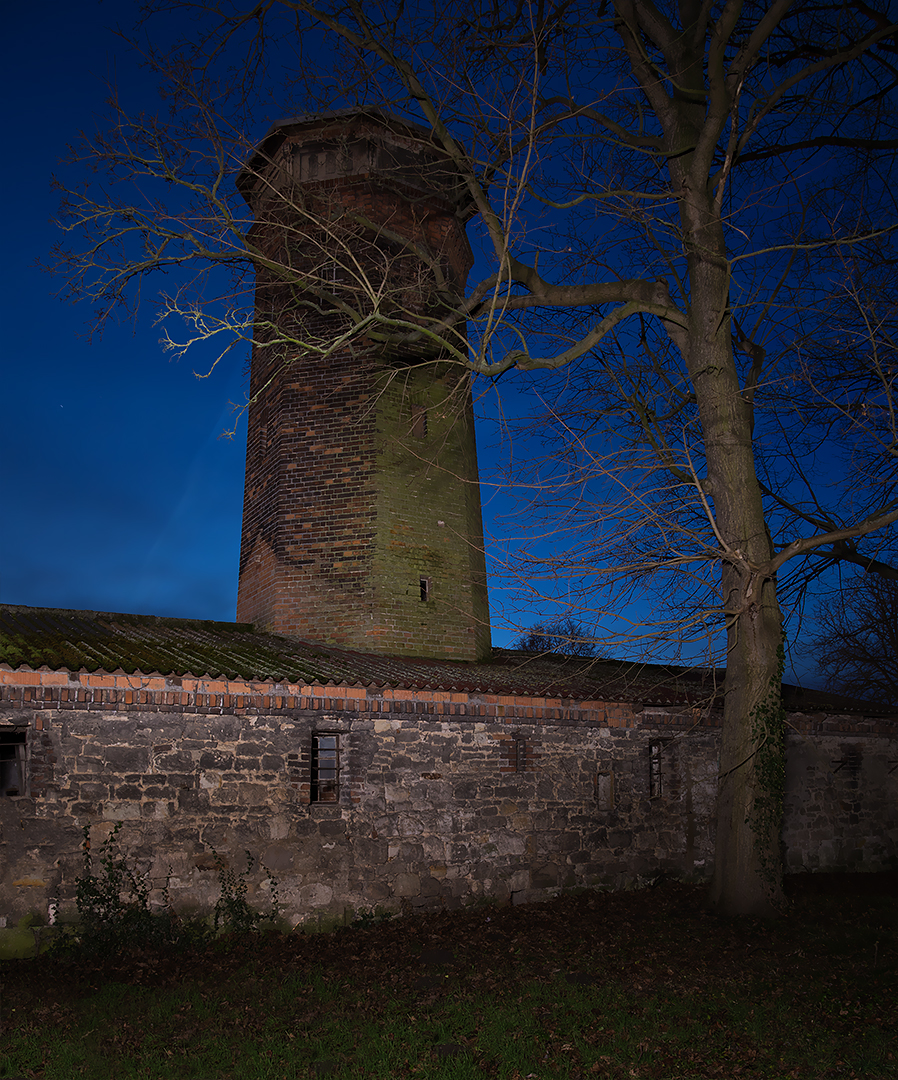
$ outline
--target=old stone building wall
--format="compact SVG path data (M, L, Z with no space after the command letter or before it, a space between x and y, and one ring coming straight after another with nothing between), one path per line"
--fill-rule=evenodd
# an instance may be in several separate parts
M794 731L788 738L785 816L783 839L786 871L854 870L898 868L898 746L895 739L856 723L853 730L815 732L814 738Z
M691 710L487 695L37 672L7 672L22 681L7 687L0 723L27 732L27 794L0 798L0 915L12 919L73 898L83 825L92 826L94 847L120 821L119 844L158 891L169 873L174 903L208 909L219 893L213 851L239 869L247 849L275 877L284 914L294 923L348 909L453 907L484 897L520 902L542 898L563 887L621 885L660 874L703 878L712 866L718 735L714 716L698 723ZM861 718L792 718L785 837L787 868L880 870L895 864L898 848L898 777L895 770L895 740ZM321 780L325 770L313 753L316 734L336 738L340 755L336 789ZM264 908L269 897L267 872L257 871L250 878L251 900Z

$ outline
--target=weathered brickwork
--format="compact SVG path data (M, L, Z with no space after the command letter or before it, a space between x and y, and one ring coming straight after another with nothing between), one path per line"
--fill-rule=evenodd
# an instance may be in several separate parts
M898 741L882 735L865 735L857 730L817 736L813 739L790 736L787 776L786 824L783 835L787 871L822 870L832 867L849 870L895 866L898 855L895 827L898 816Z
M457 370L445 366L438 378L431 367L419 372L407 372L385 381L378 398L377 429L377 468L373 477L377 493L377 517L373 551L372 579L378 623L372 633L378 650L434 657L469 657L486 655L490 645L479 482L476 457L473 414L467 377L460 382Z
M462 288L473 258L450 188L459 183L446 159L411 130L362 115L337 120L283 125L270 136L244 178L243 189L257 217L252 239L280 266L292 266L301 283L284 283L272 271L258 273L256 341L252 361L238 618L279 633L385 653L473 660L489 650L489 619L470 381L466 373L437 357L426 343L402 354L370 341L332 348L347 326L339 313L308 304L301 281L312 277L364 307L369 290L380 306L407 318L433 311L442 290ZM291 335L305 342L320 341L321 349L276 344ZM309 223L315 218L340 222L325 233Z
M640 708L624 704L421 691L0 670L0 723L27 729L27 794L0 799L0 915L11 919L73 897L82 826L92 825L95 843L119 821L121 845L159 891L171 869L170 892L177 904L207 908L218 895L213 849L239 868L245 849L262 860L277 880L285 914L295 923L348 909L453 907L484 896L517 902L542 898L570 886L623 886L642 875L706 876L711 869L719 718L696 718L690 710ZM898 760L894 724L857 717L793 716L784 838L787 868L876 870L895 865L898 854ZM339 781L333 802L314 802L313 734L339 737ZM254 903L266 904L267 875L259 870L250 880Z

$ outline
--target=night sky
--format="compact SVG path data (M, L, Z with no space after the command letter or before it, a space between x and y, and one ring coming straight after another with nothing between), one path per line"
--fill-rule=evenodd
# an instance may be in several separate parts
M161 348L149 314L136 325L108 326L101 339L87 340L89 309L60 301L55 295L63 284L34 265L46 258L59 233L53 221L59 202L49 183L69 145L103 113L106 75L114 76L132 100L152 108L155 88L107 26L131 24L137 5L80 0L75 4L53 0L36 6L18 5L5 15L4 99L6 103L7 165L0 178L8 217L2 268L4 418L0 430L4 514L0 545L0 601L7 603L234 620L246 427L231 441L218 438L233 416L229 402L244 400L244 360L236 359L205 382L195 378L188 363L171 363Z

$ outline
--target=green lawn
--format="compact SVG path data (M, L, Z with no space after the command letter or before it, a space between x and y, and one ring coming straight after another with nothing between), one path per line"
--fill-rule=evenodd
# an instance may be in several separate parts
M319 935L248 935L190 953L134 956L92 964L40 960L2 963L4 1040L0 1052L0 1078L121 1080L291 1080L295 1078L496 1077L505 1080L577 1080L581 1078L872 1078L898 1076L898 923L893 880L878 889L798 890L789 916L774 923L717 919L702 910L702 889L675 884L629 894L583 893L532 906L422 915Z

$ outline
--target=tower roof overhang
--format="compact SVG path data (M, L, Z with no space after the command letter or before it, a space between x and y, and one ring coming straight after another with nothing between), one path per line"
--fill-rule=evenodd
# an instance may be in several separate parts
M259 177L276 164L279 152L287 141L299 145L319 140L334 141L352 134L362 137L366 134L381 141L414 152L427 171L424 177L432 194L437 191L452 204L456 214L463 219L469 217L473 206L473 199L465 183L460 165L445 148L438 143L432 130L423 125L377 108L353 108L283 118L273 123L247 160L236 179L237 189L248 204L252 207L252 191ZM445 178L453 177L453 184L434 182L434 171L431 166L435 159L442 159L444 166L440 171ZM395 165L376 169L386 175L396 172Z

